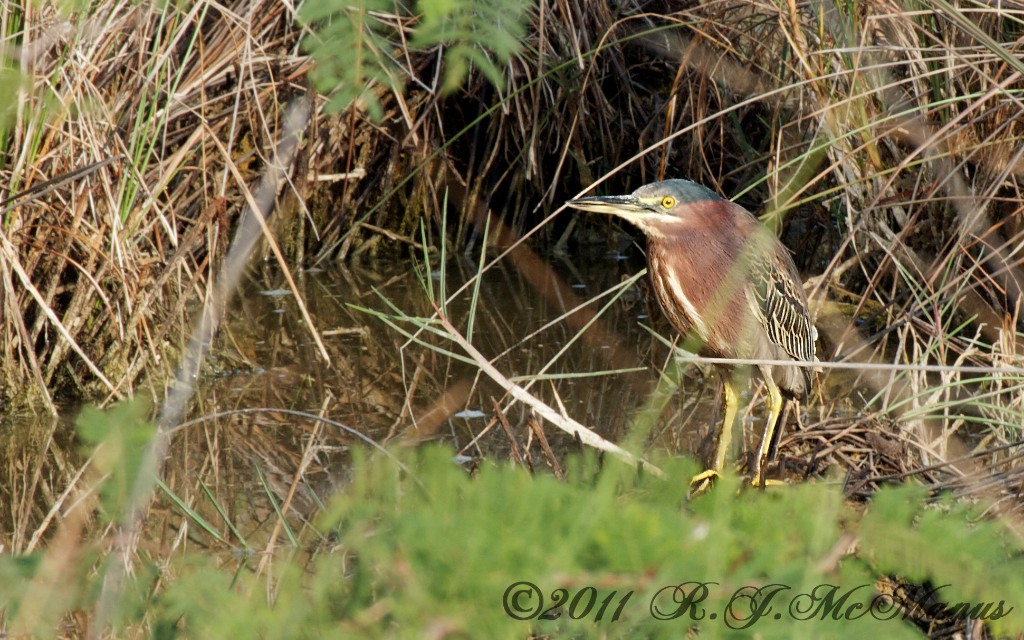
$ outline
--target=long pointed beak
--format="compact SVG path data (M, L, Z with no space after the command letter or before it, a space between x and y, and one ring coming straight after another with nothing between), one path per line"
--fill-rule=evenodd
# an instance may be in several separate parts
M579 198L567 201L566 205L573 208L589 212L626 216L647 211L648 207L634 196L630 195L620 195L616 196L595 196Z

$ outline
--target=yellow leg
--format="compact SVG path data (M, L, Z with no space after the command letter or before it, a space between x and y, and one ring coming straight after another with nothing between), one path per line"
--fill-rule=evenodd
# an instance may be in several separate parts
M772 440L776 429L777 429L783 406L783 398L780 390L769 375L763 375L769 394L769 414L752 477L752 482L756 487L765 485L763 474Z
M717 471L721 471L724 467L726 458L730 448L739 402L739 394L731 377L726 377L724 383L725 407L725 413L717 447L713 468Z
M712 467L693 477L690 483L694 492L703 491L715 477L719 477L721 472L725 465L725 461L731 445L733 431L739 403L739 395L731 376L724 376L725 409L723 422L720 431L715 456Z

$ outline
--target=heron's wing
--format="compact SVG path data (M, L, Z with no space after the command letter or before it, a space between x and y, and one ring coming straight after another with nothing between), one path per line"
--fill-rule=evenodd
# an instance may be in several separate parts
M784 247L778 244L778 250L771 252L752 266L754 313L771 342L782 348L785 353L796 360L811 362L815 361L815 343L818 333L811 321L801 281L791 258Z

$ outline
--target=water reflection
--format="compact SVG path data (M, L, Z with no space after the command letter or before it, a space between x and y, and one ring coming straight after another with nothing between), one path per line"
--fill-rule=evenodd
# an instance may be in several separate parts
M332 360L325 364L294 297L278 270L266 266L250 273L244 289L236 297L202 371L188 426L177 433L170 449L165 480L179 506L182 502L216 528L231 521L233 534L248 546L278 526L277 511L288 513L300 523L344 482L352 449L366 447L351 431L393 447L440 439L468 459L512 457L512 438L535 467L545 469L544 454L528 426L530 414L471 364L416 343L360 307L399 316L430 318L435 311L426 287L453 293L476 273L478 261L456 258L427 267L411 262L378 263L374 271L335 269L294 273L300 295ZM642 280L611 303L608 297L580 307L643 268L642 257L599 251L571 264L553 257L528 262L504 260L485 273L476 293L470 287L446 305L448 317L472 342L507 377L525 382L543 371L545 377L532 383L531 393L612 441L623 442L639 409L657 385L671 351L644 324L670 336L659 312L649 305ZM26 455L7 454L6 500L19 510L3 528L27 540L55 503L55 496L40 491L40 477L48 475L53 486L67 487L83 461L69 465L71 426L55 422L49 429L32 430L32 444L12 437L3 441ZM705 394L705 380L691 371L666 400L646 445L680 453L712 447L708 429L717 424L718 390L715 376ZM155 544L172 544L181 533L203 541L181 522L180 509L166 496L165 507L151 513ZM557 456L580 449L573 439L547 424L542 428ZM424 341L462 356L455 344L425 332ZM283 409L324 416L348 429L282 412ZM508 433L495 419L497 406L508 417ZM415 332L415 323L395 319L394 325ZM579 374L619 369L617 373L584 377ZM18 505L13 495L35 496ZM23 470L41 470L34 478Z
M376 271L334 270L301 273L298 279L301 294L329 352L332 364L323 364L293 295L281 295L284 279L271 268L253 274L218 339L200 395L199 415L237 407L281 407L325 415L386 444L443 440L465 456L512 456L511 438L496 420L495 403L502 408L520 445L532 442L532 460L544 459L526 424L529 413L471 365L407 339L384 321L356 307L364 307L397 316L431 317L434 311L427 285L440 300L440 291L455 292L476 273L478 262L454 257L442 267L399 262L378 264ZM475 295L472 287L450 300L445 309L450 319L504 375L523 383L544 371L544 379L533 382L531 392L612 441L622 441L638 411L658 382L658 373L668 362L669 350L644 324L670 336L656 309L650 308L642 280L609 304L607 297L566 317L566 313L630 277L643 268L642 259L623 260L621 254L600 251L572 264L553 259L543 261L551 269L539 279L558 280L559 286L538 290L538 274L529 275L504 260L485 273ZM304 424L268 413L258 421L250 415L217 419L221 455L206 456L210 447L200 447L198 459L216 460L223 468L244 466L246 458L258 460L285 489L306 455L316 461L304 475L307 482L334 484L344 477L347 449L356 443L349 434L308 421ZM712 377L711 392L701 393L705 381L696 374L683 377L681 389L669 397L648 445L688 452L705 440L718 412L717 378ZM579 450L571 438L547 424L544 432L558 454ZM425 331L422 338L431 345L458 353L458 346ZM417 325L395 318L389 321L411 333ZM579 374L621 369L619 373L586 377ZM175 443L187 461L189 442ZM300 487L295 495L313 500L315 496ZM595 319L593 315L605 305L607 310Z
M477 263L453 258L442 269L434 264L430 271L410 263L379 264L376 272L336 270L302 273L298 280L302 297L328 349L332 364L323 365L292 294L283 295L282 278L270 268L252 276L237 306L241 309L226 322L209 365L201 401L208 412L232 406L301 408L308 411L322 411L379 441L445 439L460 449L471 443L478 454L507 454L507 436L492 428L492 437L476 438L494 413L492 397L508 410L512 423L525 421L524 408L509 404L501 389L479 375L476 367L410 341L384 321L357 308L362 307L390 314L394 325L415 333L417 325L397 318L402 315L428 319L435 312L425 279L439 300L439 290L456 291L476 273ZM649 307L642 281L609 304L608 297L566 314L636 273L643 264L602 252L574 265L553 260L549 277L559 279L565 289L541 291L517 269L502 261L484 275L475 298L470 288L447 303L447 316L506 377L522 381L544 374L530 389L552 406L563 405L568 414L612 440L621 440L637 409L657 383L657 371L664 368L670 352L644 325L670 335L659 314ZM712 421L716 403L713 398L695 411L689 404L703 383L700 378L683 378L683 389L662 422L680 427L677 413L699 423ZM423 332L423 339L435 346L464 355L442 338ZM580 374L611 370L620 372L583 378ZM579 339L573 340L584 322L591 322ZM596 319L592 318L605 304L608 308Z

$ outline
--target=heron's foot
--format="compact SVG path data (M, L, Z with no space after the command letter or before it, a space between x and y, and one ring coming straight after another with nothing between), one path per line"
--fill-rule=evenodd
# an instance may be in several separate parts
M786 481L773 479L763 479L758 475L751 478L751 486L759 488L764 488L772 486L783 486L787 484Z
M694 476L690 482L690 495L694 496L702 494L710 488L714 480L720 477L720 473L714 469L708 469Z

